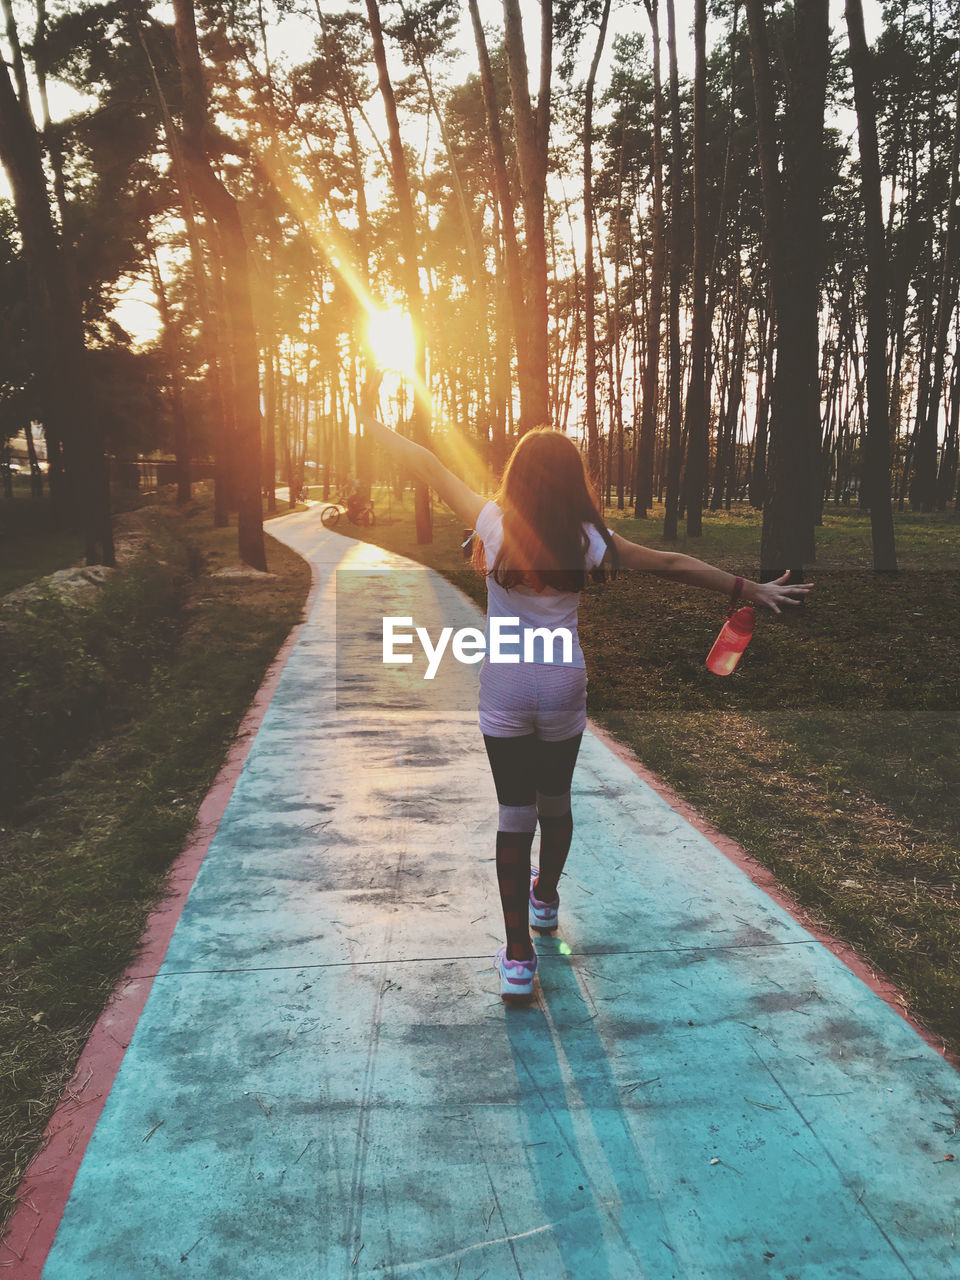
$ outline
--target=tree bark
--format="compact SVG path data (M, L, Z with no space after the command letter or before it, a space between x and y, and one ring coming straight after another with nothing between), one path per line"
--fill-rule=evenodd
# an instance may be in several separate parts
M178 327L170 309L155 249L151 243L149 253L149 267L162 325L161 340L168 371L170 394L170 411L173 424L174 450L176 460L177 504L182 505L191 500L191 464L188 426L183 404Z
M234 467L238 516L238 555L243 562L262 571L267 571L262 522L259 375L259 351L252 305L248 254L237 203L215 172L210 160L210 133L206 93L196 28L193 0L174 0L174 31L183 91L183 126L181 148L189 184L217 231L222 260L224 297L232 368L232 401L237 445Z
M653 199L652 212L652 241L649 300L646 310L646 346L643 379L641 418L635 484L634 515L645 519L653 499L653 475L660 366L662 310L666 259L663 178L661 47L658 0L645 0L652 38L653 88L653 138L652 161Z
M30 469L31 483L31 498L38 500L43 498L43 475L36 452L33 434L33 422L28 422L24 428Z
M773 378L773 322L772 291L768 285L766 309L758 311L758 329L757 406L755 430L755 440L749 486L749 500L754 509L762 509L766 499L767 454L769 419L770 390Z
M867 262L866 295L867 323L867 416L864 483L870 512L874 569L883 572L896 571L897 567L890 486L890 431L887 372L887 301L886 250L882 208L881 177L871 58L866 41L861 0L846 0L845 8L858 128L862 195L864 207Z
M506 161L500 117L489 54L479 12L478 0L468 0L478 57L481 89L484 102L494 175L494 188L501 219L501 232L504 245L505 273L513 327L517 364L517 378L522 420L526 421L533 412L533 392L530 373L522 263L517 239L515 206Z
M682 164L682 141L674 0L667 0L668 38L671 125L669 274L670 278L669 309L669 387L667 480L664 521L664 536L672 540L677 538L682 445L681 399L682 365L679 321L680 307L682 238L679 211L681 202Z
M391 177L397 201L404 290L414 336L415 375L414 386L414 407L411 420L414 438L423 445L428 445L430 437L431 405L426 380L426 356L415 217L393 88L387 65L378 0L365 0L378 75L378 83L388 123ZM422 545L432 542L432 517L427 486L418 480L415 486L415 518L417 542Z
M536 110L532 107L528 84L528 71L519 0L503 0L508 75L513 108L525 233L524 267L527 320L530 404L521 407L520 433L550 422L549 383L547 264L545 225L545 209L552 57L552 0L541 0L541 74Z
M956 492L958 463L960 459L960 362L955 355L951 387L950 406L947 430L937 483L938 500L937 505L938 510L945 510L948 503Z
M221 340L221 326L211 301L203 244L179 134L174 122L143 29L137 29L161 112L175 186L179 196L180 210L186 231L199 320L201 356L205 364L208 401L214 421L214 527L227 527L234 499L228 477L228 459L236 452L233 437L233 411L228 402L227 388L226 345Z
M939 488L937 476L937 456L940 415L944 406L945 372L949 330L956 302L957 284L956 252L954 247L956 208L960 157L960 55L957 56L958 69L951 148L949 186L937 304L937 321L935 329L934 365L924 422L918 437L915 458L914 484L911 494L911 503L923 511L932 511L939 506Z
M820 444L818 330L821 263L821 195L823 179L823 132L828 56L829 25L827 0L796 0L793 11L794 51L787 71L792 83L785 121L783 173L777 159L774 97L763 0L746 0L768 250L776 321L776 365L771 397L768 485L761 540L761 574L765 580L791 568L795 581L801 580L803 563L814 558L815 481Z
M592 147L593 137L593 108L596 77L606 35L611 4L611 0L605 0L596 44L586 84L584 118L583 198L585 247L584 269L585 349L587 443L587 463L589 472L595 483L599 474L600 466L596 397L596 367L595 300L596 280L594 254Z
M264 426L262 470L262 487L266 493L268 515L276 514L277 432L277 393L275 371L275 334L271 332L263 346L264 396ZM325 484L329 479L329 465L325 477Z
M87 564L115 564L108 478L99 423L93 403L80 308L69 288L51 211L42 162L40 142L27 101L17 97L5 62L0 68L0 157L12 189L27 275L27 304L46 429L61 446L69 509L82 530Z
M696 0L694 30L695 57L694 96L693 190L694 221L693 286L691 332L691 370L686 403L686 414L688 433L685 481L686 531L689 536L702 536L702 503L706 473L708 438L708 390L706 372L707 334L706 299L707 235L705 150L706 112L706 0Z

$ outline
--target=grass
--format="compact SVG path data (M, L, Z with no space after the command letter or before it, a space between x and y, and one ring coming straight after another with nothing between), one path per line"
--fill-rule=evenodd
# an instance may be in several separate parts
M856 509L828 509L817 535L817 560L808 570L817 587L806 606L778 616L764 610L745 656L732 676L721 680L707 672L704 659L725 615L725 601L711 593L634 573L583 594L580 629L590 673L588 712L715 824L771 869L821 923L852 943L905 991L913 1012L953 1050L960 1053L960 751L960 520L955 513L897 513L898 575L875 575L871 568L869 518ZM483 602L483 585L460 559L461 523L444 509L435 510L435 541L417 547L409 498L385 519L386 494L379 494L377 527L349 532L429 564ZM757 578L761 516L745 506L707 516L702 539L680 539L677 549L728 569ZM608 522L626 537L663 550L662 511L641 522L609 509Z
M45 484L44 497L38 501L32 498L29 478L22 475L13 478L13 499L0 496L0 596L33 581L82 561L84 550L83 538L76 529L63 526L54 513ZM118 484L111 484L111 509L114 516L165 501L156 491L146 493ZM202 493L202 483L194 489Z
M13 499L0 497L0 595L72 564L83 555L83 540L79 533L59 527L53 518L48 497L38 502L31 498L29 480L18 477L13 480Z
M148 537L140 558L110 582L94 606L72 606L41 598L31 606L33 618L20 617L33 643L22 654L60 645L60 632L68 637L87 682L98 691L93 706L109 706L109 713L96 714L85 701L77 716L84 722L55 753L51 745L64 721L55 714L57 691L68 693L79 684L77 668L45 667L47 711L20 735L38 749L24 788L0 817L0 1220L10 1213L17 1185L87 1038L119 976L135 954L149 911L163 894L166 873L179 851L267 666L300 614L309 586L309 568L291 550L267 537L271 578L222 580L212 576L217 568L236 561L236 529L213 530L209 502L197 501L180 513L158 506L143 514ZM4 666L8 685L34 676Z

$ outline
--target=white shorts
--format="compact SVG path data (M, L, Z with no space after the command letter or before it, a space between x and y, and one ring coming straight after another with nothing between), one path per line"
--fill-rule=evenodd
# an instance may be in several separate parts
M479 674L480 688L478 706L480 730L487 735L497 737L518 737L536 733L543 741L563 741L584 731L586 724L586 701L587 675L586 668L544 663L490 663L485 659Z

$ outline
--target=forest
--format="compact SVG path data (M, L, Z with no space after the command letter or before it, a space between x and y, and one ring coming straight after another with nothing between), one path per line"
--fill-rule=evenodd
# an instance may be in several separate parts
M178 500L187 501L201 462L214 472L217 524L237 515L240 558L264 569L263 512L274 512L278 483L298 494L307 475L328 495L372 466L352 423L386 363L381 411L475 477L495 474L519 433L548 422L577 439L609 505L697 537L704 513L744 502L763 512L761 567L766 576L811 563L825 504L858 504L870 513L874 569L896 570L893 510L944 511L957 504L960 372L957 348L960 5L954 0L800 0L769 5L760 0L469 0L466 9L451 0L261 0L83 3L3 0L7 52L0 74L0 154L9 192L0 203L0 479L10 497L13 447L26 444L34 496L82 528L87 563L113 563L109 479L121 461L146 454L174 458ZM150 289L159 321L148 338L124 326L122 300L133 285ZM429 495L416 492L417 540L431 539ZM31 421L42 425L48 467L37 458Z

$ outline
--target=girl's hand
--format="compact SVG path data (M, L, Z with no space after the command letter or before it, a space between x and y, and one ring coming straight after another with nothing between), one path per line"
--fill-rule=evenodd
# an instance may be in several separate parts
M769 608L778 614L782 611L779 606L785 604L797 605L814 587L813 583L786 584L790 574L789 569L780 578L763 583L750 582L748 590L746 584L742 596L750 602Z

